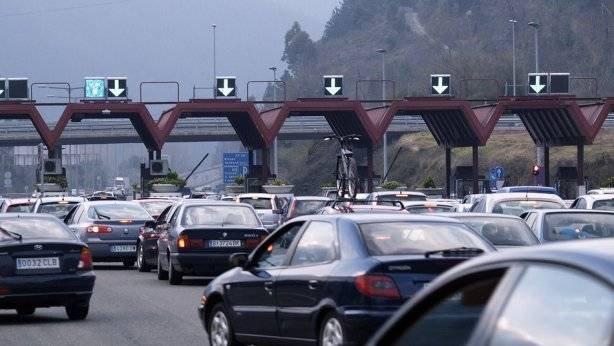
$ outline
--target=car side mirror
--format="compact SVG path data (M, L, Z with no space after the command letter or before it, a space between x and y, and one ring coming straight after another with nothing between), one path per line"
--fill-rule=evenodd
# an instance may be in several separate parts
M232 267L239 267L244 268L248 262L248 254L246 253L235 253L230 255L229 260L230 263Z
M156 222L152 220L149 220L145 222L144 227L147 228L155 229L156 225Z

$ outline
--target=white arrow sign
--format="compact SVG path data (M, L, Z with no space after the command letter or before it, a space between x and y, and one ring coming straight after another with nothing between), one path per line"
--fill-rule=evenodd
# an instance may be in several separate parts
M337 87L336 84L336 80L335 78L331 78L330 81L330 86L325 89L332 95L336 95L339 90L341 90L341 87Z
M539 75L535 75L535 83L534 85L530 85L531 89L536 93L540 93L542 89L546 86L545 84L541 84L541 76Z
M443 83L443 78L444 77L440 76L438 78L438 84L433 86L433 88L438 94L442 94L444 91L448 89L448 87L449 86L441 84Z
M228 79L223 79L223 88L218 88L219 91L225 96L227 96L231 94L234 89L228 86Z
M4 90L0 90L0 94L1 96L4 92Z
M126 89L120 88L119 87L119 80L115 79L117 80L114 80L114 88L109 89L110 92L116 97L120 96L124 91Z

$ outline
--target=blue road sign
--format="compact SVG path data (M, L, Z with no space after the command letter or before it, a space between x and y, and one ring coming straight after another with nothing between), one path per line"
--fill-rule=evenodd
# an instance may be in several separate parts
M248 168L249 164L248 157L248 153L244 152L240 152L236 153L223 153L223 176L225 184L233 183L236 176L246 176L248 173Z
M105 98L105 78L99 77L85 77L85 92L84 94L85 98Z

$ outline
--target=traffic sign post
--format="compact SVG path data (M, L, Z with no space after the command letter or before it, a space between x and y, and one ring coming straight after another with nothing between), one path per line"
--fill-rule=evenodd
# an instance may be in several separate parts
M223 180L224 184L228 184L233 183L235 178L239 176L246 176L249 172L249 161L247 152L240 152L236 153L223 153Z
M431 80L430 85L431 86L430 91L431 95L436 96L451 96L451 89L450 85L451 75L449 74L431 74L430 77Z
M86 99L104 99L106 94L105 93L105 77L85 77L84 80L85 83L84 88L84 95Z
M551 94L569 94L570 78L570 73L549 73L549 90Z
M106 82L107 88L106 96L111 99L116 98L127 98L127 77L108 77Z
M528 73L528 95L542 95L548 93L548 73Z
M7 96L6 87L6 79L2 78L1 80L0 78L0 100L5 100Z
M236 77L232 76L216 76L216 97L236 97Z
M7 98L17 100L28 100L28 78L8 78L8 85L7 90L8 88L8 94Z
M343 75L323 75L324 81L324 96L343 96Z

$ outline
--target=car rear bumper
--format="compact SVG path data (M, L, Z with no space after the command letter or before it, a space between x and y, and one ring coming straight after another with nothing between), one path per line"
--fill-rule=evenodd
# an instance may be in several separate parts
M95 274L91 271L78 274L27 275L23 275L0 278L0 309L11 309L22 306L46 307L51 306L64 306L76 302L80 302L85 300L89 301L92 293L95 281Z
M229 260L230 253L171 253L171 263L176 270L185 274L185 275L204 276L218 275L231 268Z
M97 262L110 262L128 260L136 260L136 251L124 252L112 252L111 247L115 245L127 245L136 246L136 240L104 240L92 241L88 240L86 243L90 249L92 256L93 260Z
M151 239L149 240L144 240L142 241L143 251L143 257L146 262L151 265L157 265L157 260L158 250L157 239Z
M370 338L384 322L394 314L399 307L387 307L385 308L372 309L368 308L363 309L361 308L356 309L352 308L341 309L339 312L344 322L345 331L349 337L348 342L351 344L360 345Z

